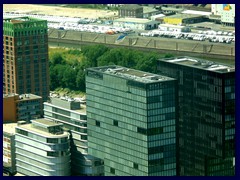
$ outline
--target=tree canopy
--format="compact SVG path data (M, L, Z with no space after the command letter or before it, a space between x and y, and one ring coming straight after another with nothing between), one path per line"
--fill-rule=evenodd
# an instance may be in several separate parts
M111 65L118 65L135 69L153 73L157 73L156 66L156 60L164 56L155 52L144 52L136 50L124 48L109 48L103 45L92 45L82 47L81 51L74 49L66 50L62 53L57 51L51 54L49 63L50 67L50 89L53 90L60 87L63 88L68 88L71 90L79 90L85 92L85 69L91 67ZM174 55L168 54L164 57L170 57Z

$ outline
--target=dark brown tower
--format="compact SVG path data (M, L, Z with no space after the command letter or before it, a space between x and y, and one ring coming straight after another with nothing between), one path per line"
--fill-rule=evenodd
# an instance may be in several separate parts
M47 25L47 21L28 17L20 17L16 18L11 18L3 19L3 94L14 93L22 94L26 93L30 93L42 96L44 102L46 101L49 95L49 75L48 52L48 44Z

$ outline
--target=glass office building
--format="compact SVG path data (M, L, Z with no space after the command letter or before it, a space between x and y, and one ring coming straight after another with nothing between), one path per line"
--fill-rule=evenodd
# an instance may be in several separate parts
M70 157L71 155L70 150L69 133L63 131L63 125L61 124L52 122L46 119L39 119L35 120L32 120L30 124L20 124L16 128L15 140L16 156L16 164L17 172L29 176L71 176L71 161Z
M103 173L103 163L101 159L92 156L88 154L87 128L87 123L86 106L82 104L80 106L80 102L68 97L50 97L50 102L44 102L44 118L50 119L50 120L55 122L62 123L64 128L70 133L71 157L71 168L72 172L71 172L73 176L101 176Z
M235 158L235 67L199 59L188 57L177 57L179 58L158 59L158 73L166 75L178 79L179 111L179 148L180 152L179 157L179 171L180 175L205 175L209 176L218 175L234 175Z
M177 163L176 152L177 151L176 130L178 119L176 112L177 100L177 80L164 76L158 75L117 66L106 66L87 69L86 76L87 108L87 113L88 119L87 123L88 129L88 138L89 154L104 159L104 166L105 176L175 176Z

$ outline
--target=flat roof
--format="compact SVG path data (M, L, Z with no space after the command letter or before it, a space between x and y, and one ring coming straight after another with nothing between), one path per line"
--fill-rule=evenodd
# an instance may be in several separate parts
M132 80L146 84L149 83L164 82L162 81L176 80L173 78L156 74L145 72L137 70L119 66L115 66L106 66L93 68L89 68L89 70L97 71L106 74L111 74L111 75L126 79Z
M14 93L10 93L8 94L3 94L3 98L7 98L17 96L19 95Z
M75 110L71 110L71 111L81 113L82 115L86 115L86 105L82 104L81 103L80 109Z
M152 18L156 18L165 17L167 15L162 14L159 14L151 16Z
M37 99L42 99L42 97L34 94L22 94L20 95L19 96L19 100L18 101L34 100Z
M174 14L176 15L172 15L164 17L165 18L183 18L181 19L190 18L200 17L204 15L194 14Z
M186 14L190 14L201 15L208 16L212 14L211 12L202 11L190 10L186 10L181 13Z
M35 22L46 21L46 20L34 18L26 16L22 17L18 17L6 18L3 19L4 24L6 22L14 24L17 23L22 23L31 22Z
M40 119L32 120L32 122L31 120L32 124L41 124L42 126L49 127L62 125L63 124L58 124L52 121L47 120L47 119L42 118Z
M60 106L56 103L50 102L44 102L44 104L54 106L60 109L62 109L66 110L70 112L74 112L81 113L83 115L87 114L86 113L86 105L80 103L82 102L74 100L74 102L79 102L80 104L80 108L78 109L73 110L65 108ZM67 102L67 101L62 99L59 97L50 97L50 99L58 99L60 101Z
M25 175L18 172L13 176L25 176Z
M168 7L161 6L161 9L164 11L175 11L180 12L178 11L183 11L183 8L180 8Z
M146 13L159 12L159 10L158 10L153 7L143 6L143 13L145 14Z
M235 66L228 65L215 62L206 60L200 59L185 56L183 57L171 58L159 59L160 61L164 61L176 64L184 65L185 66L189 66L195 68L203 69L204 70L216 72L220 73L235 72Z
M146 23L153 22L153 20L151 20L143 18L118 18L120 19L115 19L114 22L123 22L138 23L143 23L141 24Z
M133 10L143 8L142 6L135 4L126 4L122 6L118 9L125 10Z
M33 123L24 124L17 126L18 128L28 130L30 132L31 132L41 135L39 136L50 137L57 137L55 138L67 137L68 135L68 133L66 132L61 133L63 134L54 134L47 132L43 131L32 126L32 124L41 124L39 125L43 127L46 126L44 127L59 126L63 126L63 124L54 122L50 120L43 118L41 119L34 120L30 121Z
M19 124L15 123L4 123L3 126L3 132L6 133L13 134L14 136L15 132L15 127Z
M183 28L187 26L176 25L170 24L161 24L158 26L162 27L160 26L167 27L179 28Z
M9 94L3 94L3 98L7 98L16 96L20 98L17 100L16 99L17 102L22 101L31 100L38 99L42 99L42 97L34 94L22 94L20 95L13 93Z

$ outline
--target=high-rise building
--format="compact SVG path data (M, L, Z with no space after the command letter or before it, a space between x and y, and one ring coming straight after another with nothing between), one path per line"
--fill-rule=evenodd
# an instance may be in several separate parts
M86 105L80 104L80 102L68 97L51 97L49 102L44 102L44 118L50 119L52 121L58 122L63 124L64 128L69 130L70 135L71 155L71 165L72 175L76 176L80 175L81 176L100 176L104 174L103 167L103 161L88 154L87 130L87 124Z
M46 119L38 119L30 121L33 123L23 124L19 124L16 128L15 140L16 156L16 162L17 172L29 176L71 176L71 159L69 135L68 133L63 131L63 125L61 124L52 122Z
M175 58L159 59L157 67L159 73L178 79L179 111L179 148L180 152L179 157L180 175L210 175L234 175L235 151L235 67L214 62L188 57L179 57Z
M178 119L176 112L177 98L177 80L167 77L118 66L107 66L86 69L86 87L88 139L89 154L104 159L104 166L105 176L128 176L132 175L139 176L175 176L177 167L176 150L177 152L176 130Z
M22 120L30 122L30 120L40 118L42 115L42 97L32 94L24 94L20 95L16 94L3 94L3 122L16 122Z
M38 95L42 97L45 102L49 95L49 75L48 52L48 42L47 25L47 21L28 17L18 17L16 18L11 18L3 19L3 94L15 93L20 94L30 93Z

